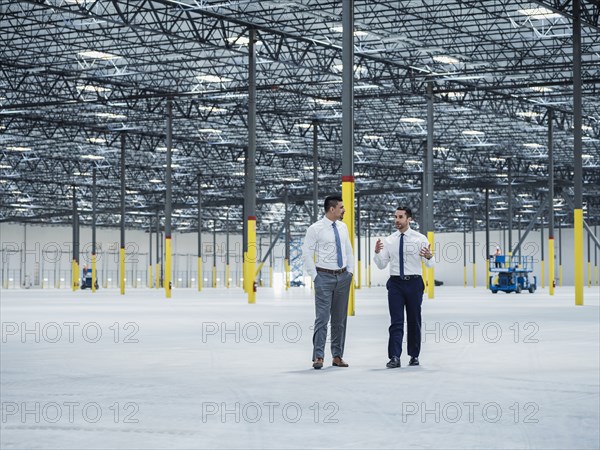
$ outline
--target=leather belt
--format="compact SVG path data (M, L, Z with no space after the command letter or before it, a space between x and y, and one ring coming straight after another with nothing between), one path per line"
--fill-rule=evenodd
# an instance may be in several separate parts
M347 268L337 269L339 270L334 270L316 267L316 271L318 272L322 272L334 275L339 275L346 272L347 270Z
M405 280L405 281L413 279L422 278L422 275L406 275L402 276L398 275L391 275L390 278Z

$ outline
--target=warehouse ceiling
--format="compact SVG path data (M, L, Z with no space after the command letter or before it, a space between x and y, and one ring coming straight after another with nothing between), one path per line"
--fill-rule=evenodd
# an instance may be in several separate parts
M319 197L341 191L342 0L230 0L48 0L2 2L0 13L0 221L70 225L74 188L82 225L91 225L92 173L97 172L98 225L117 226L120 222L120 159L122 138L126 148L126 223L129 228L146 229L164 212L165 195L167 98L173 102L173 227L176 232L197 231L199 185L201 190L203 229L242 229L245 155L248 139L248 29L257 30L257 226L260 233L283 222L285 193L294 209L291 229L302 233L310 221L313 205L313 131L317 132ZM568 198L573 195L573 51L571 1L354 0L354 171L362 221L370 220L374 231L390 229L392 211L399 204L412 205L420 219L422 167L426 147L427 85L432 81L434 101L435 230L448 231L483 227L486 218L484 192L489 188L491 228L507 226L508 178L513 180L514 217L528 224L546 199L548 180L548 120L553 117L556 190L555 213L565 225L573 222ZM582 0L583 186L585 218L592 224L600 224L600 1Z

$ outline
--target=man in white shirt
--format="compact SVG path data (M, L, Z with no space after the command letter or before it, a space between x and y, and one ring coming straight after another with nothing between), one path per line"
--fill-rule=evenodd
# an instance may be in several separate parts
M328 196L324 203L325 214L323 218L310 226L307 231L302 248L302 256L307 273L314 280L316 318L314 326L313 343L313 369L321 369L323 364L328 322L331 316L331 348L333 360L331 365L341 367L348 367L347 363L342 359L344 351L349 293L354 271L354 262L353 251L347 227L342 221L345 210L341 196Z
M404 310L406 307L407 326L407 352L411 357L409 365L414 366L419 365L419 360L421 337L421 305L425 286L422 277L421 261L425 263L426 267L433 267L434 261L427 238L418 232L410 228L412 213L410 208L401 206L395 212L395 225L398 230L383 241L376 241L374 262L382 270L390 263L390 277L386 285L388 292L388 302L391 319L389 331L388 356L390 360L387 364L388 368L400 368L400 359L404 330Z

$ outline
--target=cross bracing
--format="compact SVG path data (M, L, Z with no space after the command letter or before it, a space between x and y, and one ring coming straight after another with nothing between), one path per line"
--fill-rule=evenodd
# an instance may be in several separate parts
M141 1L46 0L9 2L0 9L0 220L39 223L71 223L72 191L75 187L84 225L91 220L91 172L95 167L98 175L98 224L109 226L119 224L120 134L126 133L127 226L146 229L165 206L165 114L167 97L173 101L173 229L197 230L197 185L201 184L204 227L224 227L222 208L231 207L230 219L241 227L246 147L248 143L248 29L257 30L257 212L259 233L268 229L267 221L282 221L281 204L287 189L290 200L312 206L313 127L317 128L319 194L340 192L341 148L341 1L306 0L286 1L163 0ZM361 1L355 0L354 119L356 195L361 197L361 214L371 214L373 226L388 227L390 208L406 202L419 211L426 136L426 84L431 81L434 87L434 145L435 225L440 230L462 230L475 209L477 219L484 219L484 188L494 195L492 226L505 224L507 212L495 202L506 202L509 166L514 195L529 195L516 198L515 213L527 216L548 183L547 137L549 109L553 112L557 212L567 224L573 219L559 196L570 195L573 179L573 81L572 1ZM594 223L600 222L600 41L598 1L583 1L582 8L583 175L586 218ZM295 231L301 232L310 219L307 208L296 208L299 220L291 223Z

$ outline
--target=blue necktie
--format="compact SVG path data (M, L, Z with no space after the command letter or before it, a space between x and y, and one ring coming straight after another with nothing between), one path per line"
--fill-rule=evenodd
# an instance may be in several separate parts
M401 233L401 235L399 245L399 264L400 276L404 276L404 266L403 249L403 245L404 233Z
M341 243L338 230L337 229L335 221L332 225L335 237L336 247L337 261L338 267L342 268L343 266L343 260L342 256Z

